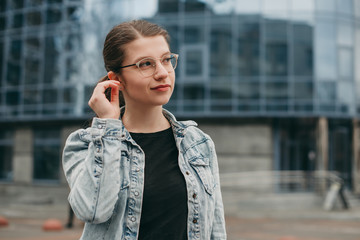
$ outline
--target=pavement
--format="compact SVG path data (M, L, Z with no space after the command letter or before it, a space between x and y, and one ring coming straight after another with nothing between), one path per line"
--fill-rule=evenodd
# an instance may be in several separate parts
M303 210L296 210L292 211L288 210L278 211L265 210L257 211L252 210L239 213L226 215L226 223L228 240L360 240L360 207L355 209L327 211L319 209L309 211ZM64 204L54 206L48 205L27 205L12 204L5 206L1 205L0 210L0 216L5 216L10 225L0 227L0 240L74 240L80 238L83 227L83 223L79 220L75 218L73 228L69 229L66 228L68 206ZM54 218L59 220L65 227L59 231L44 231L42 227L45 221L50 218Z
M338 204L332 211L324 210L317 197L312 194L255 194L242 191L236 191L224 188L223 194L228 240L360 240L360 201L357 197L350 200L350 209L344 209ZM68 218L69 206L66 200L67 189L57 189L51 192L51 188L28 188L22 188L6 192L0 192L0 216L5 217L10 223L6 226L0 226L0 240L74 240L80 238L84 224L79 220L75 218L73 228L65 228ZM43 231L43 225L49 219L58 219L63 226L63 230L53 231ZM24 192L20 196L18 192Z

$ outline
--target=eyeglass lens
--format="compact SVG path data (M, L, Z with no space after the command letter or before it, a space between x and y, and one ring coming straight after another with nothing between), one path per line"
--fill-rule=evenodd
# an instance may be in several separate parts
M154 74L156 69L156 60L151 58L147 58L142 60L137 64L141 72L144 76L150 76ZM168 55L165 55L165 56L161 58L161 63L164 68L169 72L173 71L176 68L177 62L176 56L172 54Z

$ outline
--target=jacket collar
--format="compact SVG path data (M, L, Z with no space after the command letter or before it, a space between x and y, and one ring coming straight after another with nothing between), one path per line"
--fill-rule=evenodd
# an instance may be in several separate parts
M170 123L174 133L175 133L177 137L183 137L185 133L187 128L191 126L197 126L197 123L191 120L185 121L177 121L175 117L172 113L165 109L163 109L163 113ZM130 137L128 132L125 128L123 124L122 125L122 132L125 133L126 137L128 138ZM125 110L125 106L124 106L120 109L121 115L121 116L124 114Z

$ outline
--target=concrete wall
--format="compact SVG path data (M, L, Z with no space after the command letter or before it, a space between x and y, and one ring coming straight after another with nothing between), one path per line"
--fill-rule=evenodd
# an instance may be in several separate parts
M19 128L15 130L14 142L13 163L13 167L14 177L13 181L17 183L24 183L28 184L32 182L33 170L33 143L34 139L32 130L29 128Z
M218 154L219 168L220 173L238 172L245 171L253 171L272 170L273 155L272 136L272 127L268 125L227 125L205 124L199 124L199 126L203 131L211 136L215 144L217 153Z

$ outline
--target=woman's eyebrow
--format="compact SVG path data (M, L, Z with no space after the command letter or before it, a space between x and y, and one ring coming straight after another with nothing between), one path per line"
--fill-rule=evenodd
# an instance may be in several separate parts
M144 59L148 58L152 58L157 59L151 56L142 56L137 58L134 60L134 63L136 63L141 60ZM167 54L170 54L172 52L168 51L164 53L160 56L160 58Z

